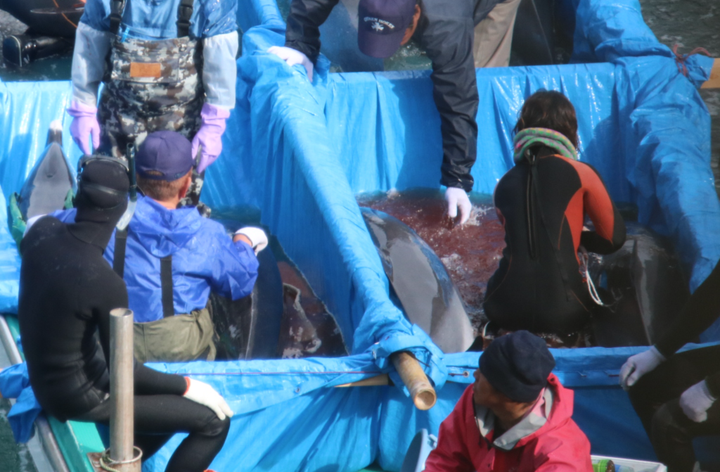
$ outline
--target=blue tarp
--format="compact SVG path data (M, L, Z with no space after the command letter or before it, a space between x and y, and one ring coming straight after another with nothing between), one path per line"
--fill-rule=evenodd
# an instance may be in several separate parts
M217 387L236 412L227 444L212 466L219 470L297 470L354 471L376 460L387 470L397 470L416 430L424 426L434 434L470 381L478 354L442 355L419 329L410 325L388 297L388 283L353 196L360 192L422 186L438 187L441 153L438 115L431 98L428 72L328 74L328 61L320 59L312 85L299 65L292 69L264 50L284 42L284 25L272 0L247 0L240 5L250 13L243 21L243 56L238 63L238 101L224 135L224 153L208 172L202 200L219 210L252 205L334 314L353 355L347 358L153 365L160 370L190 374ZM708 77L711 61L697 56L688 61L692 82L680 74L669 51L657 42L642 21L637 1L586 0L576 5L575 60L610 62L541 67L482 70L477 72L480 97L478 162L473 169L477 191L490 193L499 177L511 167L511 131L524 99L539 88L562 90L578 109L582 159L598 167L614 199L638 204L640 221L672 237L695 288L710 271L720 256L714 235L720 230L720 212L709 164L709 115L694 87ZM637 348L610 349L596 348L556 351L558 377L576 391L575 419L591 439L594 453L651 459L650 446L625 394L616 385L618 368ZM50 120L61 118L70 93L67 82L0 84L0 130L5 138L0 144L0 182L5 196L19 188L42 149ZM388 387L330 388L388 370L387 354L412 347L438 388L438 404L428 412L418 412L400 389ZM179 437L145 465L145 470L161 470ZM68 136L69 119L65 117L65 148L74 163L78 157ZM17 283L17 264L0 274L8 284ZM0 300L1 306L16 307L15 290ZM720 329L708 330L705 339L720 339ZM0 226L0 243L6 239L6 225ZM15 249L10 242L1 255Z

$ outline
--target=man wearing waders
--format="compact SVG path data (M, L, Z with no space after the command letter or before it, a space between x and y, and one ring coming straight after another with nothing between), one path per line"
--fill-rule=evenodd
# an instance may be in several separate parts
M88 0L77 30L72 69L73 94L68 113L74 117L70 134L87 156L97 147L102 154L123 158L129 145L139 146L148 133L159 130L177 131L192 140L194 157L201 146L201 156L193 175L193 185L180 205L198 205L204 171L218 156L222 149L221 139L230 111L235 105L236 59L238 40L236 20L237 0ZM105 85L97 107L99 82ZM201 213L208 214L210 209L200 206Z
M50 216L41 217L28 231L21 244L23 256L20 277L18 318L31 386L39 403L46 412L61 421L70 420L108 424L112 407L109 399L110 309L128 306L128 294L122 280L101 256L119 220L127 207L129 183L126 170L118 161L110 162L108 158L91 160L81 170L76 200L77 216L73 223L65 224ZM177 432L188 433L169 459L165 472L200 472L205 471L225 443L233 413L221 395L208 384L182 376L158 372L139 363L134 364L134 444L142 450L143 459L148 459Z
M389 58L402 46L415 37L432 62L433 97L440 116L443 153L440 183L448 188L445 195L448 206L448 216L455 218L459 207L463 224L470 217L471 205L467 192L471 192L474 181L470 171L476 159L478 130L476 120L479 100L475 67L502 67L508 65L515 18L520 0L360 0L358 7L358 45L361 52L374 58ZM272 47L267 51L281 57L288 65L303 64L312 83L313 66L320 52L320 27L327 19L339 0L292 0L287 23L285 47Z

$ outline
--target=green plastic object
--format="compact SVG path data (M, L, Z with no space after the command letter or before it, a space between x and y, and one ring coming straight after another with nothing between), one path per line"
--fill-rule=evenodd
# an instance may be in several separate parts
M26 223L23 217L18 204L18 193L12 193L8 206L8 223L11 234L19 249L20 242L24 234L26 227Z

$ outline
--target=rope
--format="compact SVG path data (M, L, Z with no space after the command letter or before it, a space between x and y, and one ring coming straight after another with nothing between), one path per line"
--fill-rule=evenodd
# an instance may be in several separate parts
M687 59L691 56L696 54L701 53L711 58L711 54L704 48L700 47L693 49L690 53L686 54L682 54L678 53L678 49L679 45L675 44L672 49L673 54L674 52L677 67L679 72L686 77L688 76L688 72L686 64Z
M589 257L587 250L581 245L579 248L581 263L580 271L582 276L585 278L590 296L595 303L600 306L607 306L602 300L599 295L590 276L589 271L588 263Z
M379 375L383 373L379 371L337 371L315 372L289 371L287 372L201 372L203 373L186 372L178 373L178 375L211 376L210 375L226 376L241 375L253 375L257 376L266 375L327 375L350 374L358 374Z

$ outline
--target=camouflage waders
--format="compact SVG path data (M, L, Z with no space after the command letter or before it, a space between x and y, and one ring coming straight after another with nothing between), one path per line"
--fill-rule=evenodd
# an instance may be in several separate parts
M164 130L177 131L191 141L202 124L200 115L205 96L202 80L202 43L187 36L187 28L183 27L184 36L176 39L150 40L127 38L119 34L115 23L114 27L116 35L113 41L98 111L98 116L101 126L100 153L124 159L128 144L140 145L149 132ZM186 196L179 206L195 205L204 216L209 216L209 209L200 203L199 199L203 181L202 177L193 168L193 180ZM124 9L124 2L115 6L118 24ZM191 2L182 2L181 7L187 3L191 6L184 15L188 21L192 11ZM180 11L179 15L178 29L181 30Z

